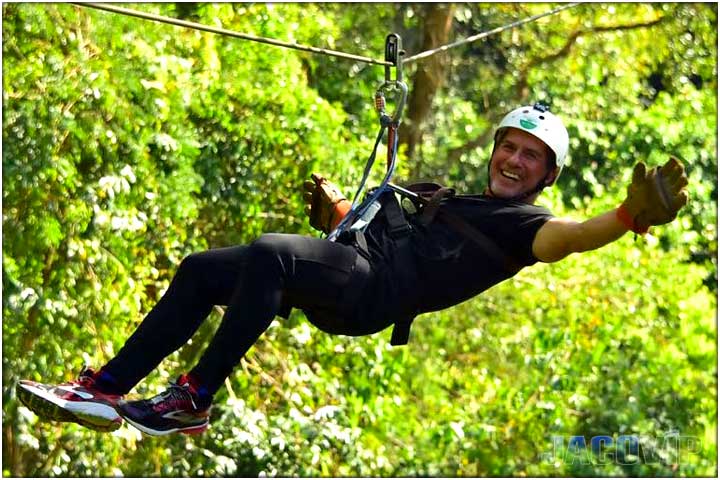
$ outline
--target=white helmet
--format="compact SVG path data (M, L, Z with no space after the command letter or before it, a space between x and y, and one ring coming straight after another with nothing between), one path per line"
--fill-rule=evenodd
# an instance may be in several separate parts
M534 136L546 144L555 153L555 164L562 169L566 158L569 146L569 135L561 120L549 111L548 107L540 103L530 106L526 106L520 107L512 111L505 116L497 127L495 134L496 140L499 133L505 128L512 127L526 132Z

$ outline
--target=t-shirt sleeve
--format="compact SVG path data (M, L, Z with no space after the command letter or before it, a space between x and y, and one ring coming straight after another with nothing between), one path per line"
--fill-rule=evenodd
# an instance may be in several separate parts
M515 201L500 200L477 196L454 197L451 202L443 206L466 221L494 241L499 248L521 265L526 266L535 264L539 260L532 254L532 245L538 230L554 216L547 208ZM444 228L453 233L455 245L461 242L470 248L481 248L476 246L459 232L455 232L449 227ZM432 244L442 243L433 238ZM435 230L441 230L438 225Z
M524 206L508 208L509 212L500 212L498 233L501 239L499 243L508 253L523 265L531 265L539 261L532 252L532 246L538 230L549 220L553 217L552 213L543 207L528 205Z
M528 266L539 262L532 252L532 244L539 229L554 216L547 208L520 202L493 200L487 200L484 202L473 205L467 202L461 207L468 220L476 227L488 236L508 255L522 265Z

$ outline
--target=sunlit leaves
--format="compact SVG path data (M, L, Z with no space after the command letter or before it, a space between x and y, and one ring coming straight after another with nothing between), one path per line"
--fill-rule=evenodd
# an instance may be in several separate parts
M210 432L202 436L144 439L128 426L112 435L97 435L74 425L43 424L15 401L11 385L20 376L52 382L70 379L85 362L97 366L111 357L163 292L182 257L197 249L250 241L264 231L309 232L298 187L311 171L319 171L348 186L355 185L378 124L371 97L383 76L382 69L147 22L65 4L3 4L3 301L4 473L10 476L417 476L712 475L716 473L716 286L717 190L716 7L708 4L587 4L459 50L449 56L448 81L437 97L418 158L401 158L399 180L427 177L470 191L482 190L493 123L512 105L537 99L548 100L567 120L572 139L570 161L557 187L544 193L540 201L557 214L582 219L615 207L621 200L635 160L658 164L671 152L687 160L691 202L676 221L635 242L630 234L610 247L551 265L537 265L462 306L418 318L408 348L390 348L388 331L364 338L332 337L310 326L300 312L274 323L217 394ZM215 4L135 4L131 7L168 15L183 13L201 23L379 57L389 28L401 30L409 53L417 53L424 9L417 5ZM700 452L681 465L579 465L548 459L553 435L655 434L674 429L703 441ZM454 28L460 37L547 10L548 4L458 4ZM169 358L134 390L139 397L154 393L196 361L220 320L216 311L181 352ZM578 30L583 30L566 54L552 58ZM645 443L670 459L662 443ZM649 26L608 29L639 22Z

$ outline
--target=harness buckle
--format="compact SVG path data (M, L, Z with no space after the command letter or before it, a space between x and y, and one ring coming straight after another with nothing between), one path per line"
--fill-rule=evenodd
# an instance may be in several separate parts
M402 238L410 234L413 230L412 226L408 223L403 223L405 224L390 226L388 233L391 238L395 240Z

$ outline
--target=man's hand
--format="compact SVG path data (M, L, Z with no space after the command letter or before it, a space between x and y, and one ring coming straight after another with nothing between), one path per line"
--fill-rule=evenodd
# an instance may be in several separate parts
M306 181L303 186L304 190L303 196L305 204L305 212L310 218L310 226L327 234L335 227L350 209L350 203L335 184L331 183L321 176L313 173L311 175L312 181Z
M676 157L671 157L669 161L661 167L656 167L648 171L645 165L641 162L635 166L631 183L628 187L626 199L618 210L618 218L631 230L637 233L646 233L650 226L666 224L676 218L678 212L688 201L688 195L685 187L689 183L682 164Z

